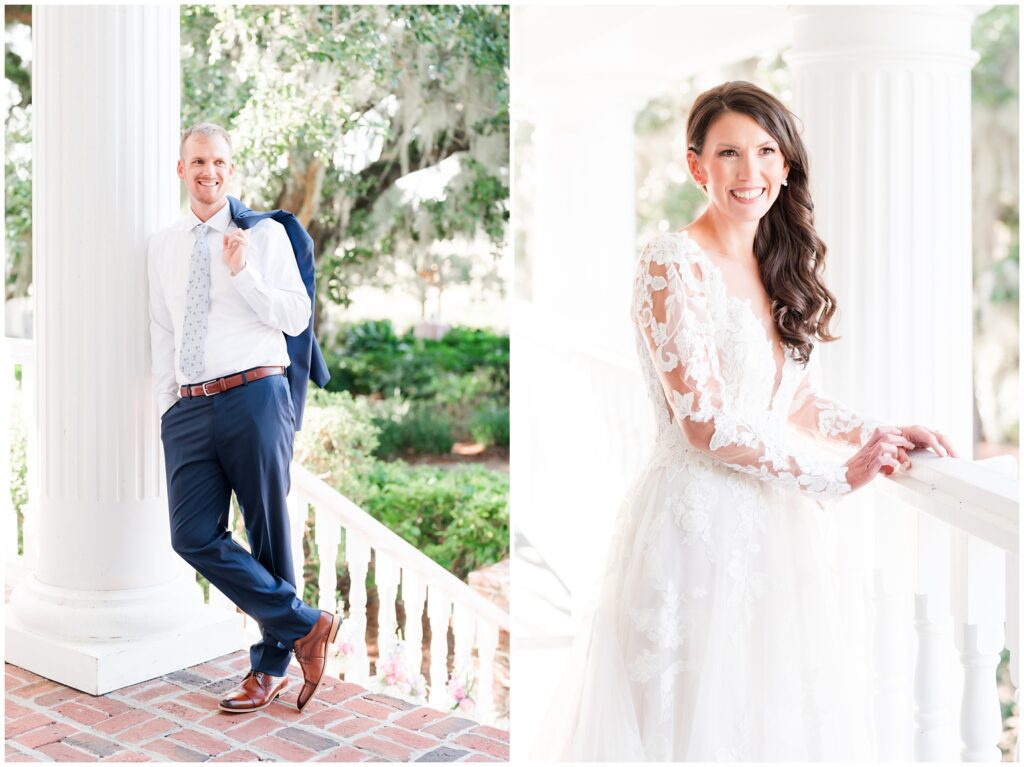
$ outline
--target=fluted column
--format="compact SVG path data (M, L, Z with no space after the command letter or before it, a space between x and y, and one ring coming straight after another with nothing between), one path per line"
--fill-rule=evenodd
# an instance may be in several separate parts
M179 132L179 32L177 7L37 7L34 16L34 198L33 203L36 313L38 477L32 491L38 501L34 561L12 595L6 635L8 661L75 688L99 694L232 651L241 645L239 615L205 608L193 573L183 568L170 546L158 421L150 377L146 268L146 238L178 216L178 182L174 173Z
M802 122L809 151L818 229L829 247L827 280L839 299L840 315L835 328L844 339L823 349L826 387L859 410L896 423L921 422L948 433L964 458L972 456L972 395L970 70L976 58L970 47L972 12L966 7L794 6L794 44L788 57L793 73L794 110Z

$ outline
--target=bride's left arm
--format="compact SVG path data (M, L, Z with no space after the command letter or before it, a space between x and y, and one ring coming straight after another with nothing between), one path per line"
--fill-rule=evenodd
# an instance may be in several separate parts
M865 444L876 427L890 425L859 415L844 405L824 395L815 382L814 360L807 367L794 395L788 416L790 424L820 439L829 440L860 448ZM958 457L948 438L940 432L916 425L908 426L897 426L904 437L920 448L929 448L941 456Z
M869 438L874 428L885 425L880 421L860 416L842 404L822 394L815 382L813 376L816 361L812 352L812 360L803 372L802 378L794 394L788 417L791 424L805 432L820 439L829 440L857 447L863 446Z

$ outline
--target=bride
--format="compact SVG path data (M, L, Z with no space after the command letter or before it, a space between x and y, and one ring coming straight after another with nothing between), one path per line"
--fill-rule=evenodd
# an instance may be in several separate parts
M709 198L706 210L682 231L657 237L644 248L636 273L632 314L637 327L641 364L657 417L657 444L618 516L601 594L586 631L577 638L560 695L537 746L544 758L598 760L811 760L872 758L870 727L857 689L867 673L845 658L832 564L824 555L829 500L861 488L877 475L910 468L908 449L928 447L941 456L956 455L945 435L919 426L884 426L859 417L815 389L808 366L816 343L835 340L828 328L837 304L821 278L826 248L814 230L807 155L792 114L772 95L747 82L726 82L696 99L687 123L688 169ZM792 429L857 449L844 465L793 447Z

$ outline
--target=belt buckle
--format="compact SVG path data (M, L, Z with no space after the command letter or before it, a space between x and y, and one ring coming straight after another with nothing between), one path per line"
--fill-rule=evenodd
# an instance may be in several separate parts
M207 386L217 383L221 379L216 379L213 381L206 382L202 384L202 389L204 396L212 396L219 393L217 390L212 392L207 390Z

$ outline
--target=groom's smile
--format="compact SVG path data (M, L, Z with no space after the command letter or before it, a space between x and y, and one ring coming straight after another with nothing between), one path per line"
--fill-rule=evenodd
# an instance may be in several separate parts
M185 182L193 211L204 220L222 207L227 191L227 184L234 175L234 165L231 159L231 147L221 136L192 135L187 138L181 149L181 157L178 163L178 176Z

